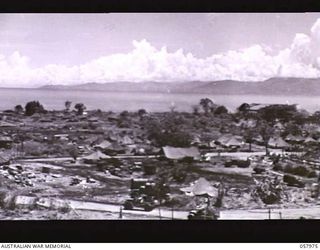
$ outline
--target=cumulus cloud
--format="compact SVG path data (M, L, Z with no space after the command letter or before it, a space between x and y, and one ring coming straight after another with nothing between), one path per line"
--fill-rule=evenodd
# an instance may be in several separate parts
M309 34L297 33L287 48L272 55L269 48L261 45L253 45L247 48L239 50L231 50L224 53L215 54L205 58L198 58L182 49L175 51L168 51L164 45L161 49L156 48L146 40L132 42L133 48L131 52L115 54L104 56L80 65L75 65L71 67L53 64L38 68L32 68L29 63L30 59L16 52L7 57L0 55L0 85L5 86L12 86L29 87L47 84L74 84L90 82L101 83L119 81L134 81L138 82L151 81L210 81L227 79L249 81L265 80L271 77L300 77L313 78L320 77L320 19L318 19L312 27Z

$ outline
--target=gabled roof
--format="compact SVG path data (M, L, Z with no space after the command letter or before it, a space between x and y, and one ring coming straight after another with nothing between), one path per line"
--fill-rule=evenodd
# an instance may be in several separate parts
M291 134L289 134L286 138L286 140L291 141L304 141L304 138L301 136L295 136Z
M180 189L184 192L188 195L195 196L207 195L212 197L217 196L218 196L218 189L212 186L207 180L203 178L199 178L194 184L188 187Z
M103 152L97 151L89 155L82 157L82 159L89 160L94 160L107 159L111 158L111 157L107 155L102 153Z
M0 136L0 141L5 142L12 142L12 138L8 136Z
M271 138L268 143L269 145L269 146L281 148L287 147L290 145L281 138L279 137L277 138Z
M1 154L0 157L0 164L7 163L9 160L10 162L10 156L5 154Z
M229 140L224 144L227 146L238 146L242 145L242 142L237 139L238 138L232 137L231 136L230 140Z
M120 143L124 144L125 145L135 144L134 143L134 141L127 135L124 136L124 137L120 139Z
M225 146L239 146L243 143L235 136L231 135L222 135L224 136L220 137L217 141L221 144Z
M18 125L4 121L0 121L0 127L15 127Z
M217 143L218 141L219 143L224 145L226 143L231 139L232 135L228 134L230 135L223 135L217 139Z
M108 148L113 145L112 144L112 143L107 140L105 140L100 143L96 145L95 146L95 147L102 148L103 149Z
M309 137L306 138L304 142L307 143L314 143L318 141L316 140L309 136Z
M186 157L198 158L200 157L200 153L197 147L181 148L177 147L165 146L163 149L165 156L170 159L182 159Z

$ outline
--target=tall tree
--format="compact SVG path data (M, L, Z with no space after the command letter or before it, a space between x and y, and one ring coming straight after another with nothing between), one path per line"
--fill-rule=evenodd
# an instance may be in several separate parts
M38 102L40 101L30 101L32 102L28 102L25 107L25 114L26 116L30 116L36 113L44 113L45 111L44 107Z
M83 115L83 114L86 109L85 105L82 103L77 103L77 105L76 103L74 107L76 110L78 115Z
M273 135L274 131L272 127L266 123L263 123L259 125L259 132L263 140L265 146L266 154L267 155L269 154L268 149L268 144L270 139Z
M251 128L247 128L245 131L244 136L244 138L247 144L248 142L249 146L249 150L251 153L252 149L252 144L255 137L256 135L257 137L257 133L256 130L255 130Z
M147 116L147 111L144 109L139 109L137 113L140 119L142 119L146 114Z
M71 107L72 103L72 102L67 100L65 103L65 107L66 111L69 111Z
M249 111L250 107L251 106L247 103L244 103L240 105L237 109L238 112L247 113Z
M14 112L18 114L23 113L23 107L20 105L16 105L14 109L16 111Z
M213 111L214 105L213 101L211 99L207 98L202 98L199 103L199 104L202 108L205 113L206 114L207 114L211 111Z

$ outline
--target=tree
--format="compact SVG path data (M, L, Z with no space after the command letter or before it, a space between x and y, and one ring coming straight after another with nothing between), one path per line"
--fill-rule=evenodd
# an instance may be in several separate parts
M314 112L310 117L310 120L315 123L319 123L320 121L320 111L318 111Z
M82 103L77 103L77 105L76 103L74 107L77 111L78 116L79 115L83 115L83 113L86 109L85 105Z
M16 105L14 109L17 114L23 113L23 111L24 111L22 106L20 105Z
M269 154L268 149L268 145L269 141L272 136L274 132L272 128L273 127L271 127L266 123L264 123L260 125L260 127L259 132L263 140L265 147L266 151L266 155L268 155Z
M198 115L199 113L199 107L200 109L199 105L193 105L192 107L193 113L194 115Z
M249 146L249 150L251 153L252 149L252 145L254 138L257 134L256 131L250 128L247 128L244 134L244 138L247 144L248 142Z
M242 104L237 108L238 112L247 113L249 111L250 107L251 106L247 103L244 103Z
M175 112L176 108L176 106L174 102L172 102L169 108L170 110L170 112Z
M164 117L161 121L156 119L151 119L145 122L146 128L148 132L148 138L154 141L157 146L165 146L167 145L177 147L186 147L190 146L192 139L191 135L183 129L182 125L186 122L181 116L177 116L176 113L168 113L166 117Z
M210 110L211 112L214 106L214 104L212 100L208 98L202 98L200 101L199 105L201 106L205 113L206 114L210 113L209 112Z
M68 150L71 157L76 161L77 157L79 156L79 152L78 148L74 145L73 145L68 149L70 150Z
M287 122L293 119L298 113L296 106L297 105L291 105L273 104L275 105L270 105L263 108L259 109L258 113L261 115L261 118L270 123L274 123L277 120L284 121L282 122Z
M69 111L71 107L72 103L71 101L66 101L65 104L66 111Z
M142 119L146 114L147 116L147 111L144 109L139 109L137 113L138 113L139 118Z
M121 112L120 115L121 118L124 119L128 118L130 114L129 113L127 110L125 110Z
M215 115L226 114L228 113L228 111L226 107L224 106L219 106L215 109L214 113Z
M25 114L26 116L30 116L36 113L45 113L45 109L44 108L39 102L40 101L30 101L32 102L28 102L25 107Z

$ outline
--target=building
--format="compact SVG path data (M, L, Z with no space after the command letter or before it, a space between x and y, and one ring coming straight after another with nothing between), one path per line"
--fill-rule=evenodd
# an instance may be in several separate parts
M216 142L219 146L220 145L224 147L231 148L237 148L241 147L244 143L243 139L239 137L234 136L230 134L228 135L224 135L217 139Z
M180 160L186 158L200 159L200 153L197 147L192 147L184 148L176 147L166 146L162 148L163 150L163 152L166 158L173 160Z
M290 145L281 138L279 137L277 138L271 138L268 143L268 145L272 148L282 148L280 149L288 148Z

